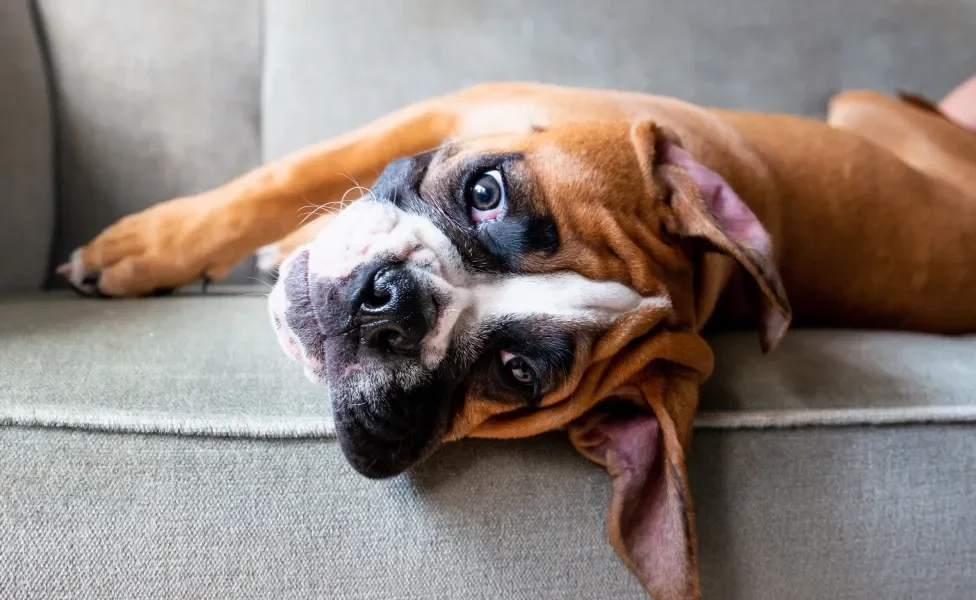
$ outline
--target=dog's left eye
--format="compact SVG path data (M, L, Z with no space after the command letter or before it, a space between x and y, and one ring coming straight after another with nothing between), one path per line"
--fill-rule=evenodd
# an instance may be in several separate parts
M506 198L502 174L497 170L490 170L481 175L471 183L465 193L466 200L470 208L472 221L479 222L497 219L503 212L506 205Z
M539 385L539 377L536 371L528 362L525 358L503 350L500 353L500 358L505 371L517 384L532 388L533 397L537 394Z

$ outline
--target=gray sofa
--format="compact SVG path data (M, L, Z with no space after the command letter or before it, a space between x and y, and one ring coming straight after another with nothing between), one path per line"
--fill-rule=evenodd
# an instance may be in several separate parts
M641 598L643 593L604 540L603 521L610 488L606 473L577 456L560 433L514 442L467 441L452 445L405 476L375 483L348 469L328 433L324 398L277 349L252 261L237 267L230 283L204 296L192 288L174 297L121 302L82 300L58 288L51 267L112 220L161 200L210 188L255 165L344 130L413 100L487 79L522 79L654 91L703 103L820 115L829 96L842 87L904 88L937 98L976 69L976 5L972 0L726 0L515 1L219 0L4 0L0 13L0 598ZM888 332L793 331L776 354L760 357L753 333L716 336L718 373L707 383L690 468L696 504L703 588L706 598L973 598L976 581L976 337L949 338Z

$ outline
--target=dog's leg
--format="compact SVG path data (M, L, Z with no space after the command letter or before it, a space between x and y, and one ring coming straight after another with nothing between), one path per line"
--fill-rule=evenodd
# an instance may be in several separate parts
M880 145L897 155L901 160L924 173L966 190L970 195L976 178L976 135L956 122L934 111L873 91L852 91L842 93L832 99L826 120L832 126L851 131Z
M118 221L72 255L71 261L57 270L83 292L113 296L135 296L182 285L201 278L217 280L225 276L232 266L263 245L274 242L300 226L305 210L341 199L350 188L371 183L389 162L403 156L415 154L438 146L442 141L454 134L459 117L467 111L492 103L495 89L487 85L412 105L354 131L260 167L216 189L194 196L168 201Z
M827 121L834 127L847 130L872 143L837 164L848 171L845 188L836 189L845 206L834 200L835 220L828 238L857 268L829 268L821 281L838 274L831 293L820 297L816 311L835 299L842 300L826 315L834 322L951 333L972 331L976 324L972 298L976 297L976 273L971 267L976 251L976 135L934 110L874 92L845 92L833 100ZM829 261L830 251L810 245L819 261ZM811 235L823 245L823 229ZM802 237L798 227L791 244ZM833 262L839 263L841 254L833 254Z

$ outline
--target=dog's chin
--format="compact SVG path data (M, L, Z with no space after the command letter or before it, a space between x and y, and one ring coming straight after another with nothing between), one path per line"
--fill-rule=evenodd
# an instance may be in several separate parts
M369 424L371 417L366 413L353 407L340 405L333 408L338 440L347 462L360 474L371 479L379 479L391 477L401 474L434 452L439 444L437 437L433 432L411 434L400 438L389 438L371 428Z
M347 461L359 473L370 478L384 478L400 474L435 451L446 429L449 412L447 394L439 381L431 376L423 377L408 361L376 356L362 348L352 334L330 339L326 342L326 380L329 386L337 437Z

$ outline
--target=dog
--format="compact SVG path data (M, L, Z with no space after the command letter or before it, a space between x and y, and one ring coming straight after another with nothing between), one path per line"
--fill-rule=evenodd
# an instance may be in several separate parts
M700 598L693 510L685 468L700 385L714 365L702 328L755 326L764 352L774 349L791 324L905 329L952 334L976 328L976 136L917 98L900 99L869 91L844 92L832 100L827 120L699 107L674 98L523 83L485 84L412 105L354 131L269 164L211 191L158 205L117 222L75 253L59 271L86 295L133 296L225 275L233 265L258 249L260 264L279 271L268 305L281 345L314 381L328 384L340 446L352 467L370 478L400 474L446 442L466 437L521 437L564 427L581 453L607 468L613 482L607 529L612 546L655 599ZM362 197L336 213L300 225L301 208L343 200L352 180Z

